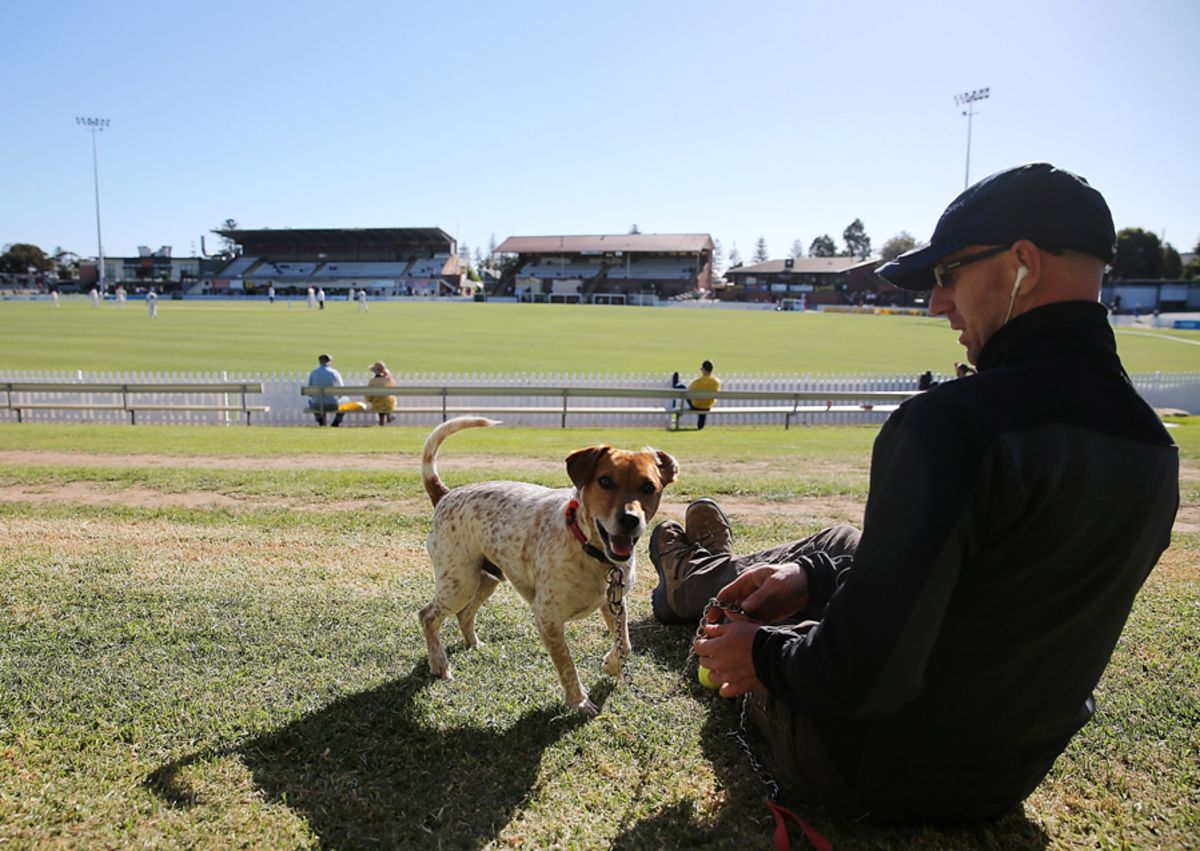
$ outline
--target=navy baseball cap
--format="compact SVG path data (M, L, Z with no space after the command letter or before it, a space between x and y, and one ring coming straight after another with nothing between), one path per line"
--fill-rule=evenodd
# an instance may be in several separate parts
M970 245L1007 245L1022 239L1030 240L1041 248L1071 250L1091 255L1110 263L1114 256L1116 237L1111 213L1102 195L1082 177L1047 163L1030 163L1002 171L981 180L961 193L941 215L929 244L901 255L876 269L876 274L898 287L911 290L931 290L935 285L932 267L943 258Z

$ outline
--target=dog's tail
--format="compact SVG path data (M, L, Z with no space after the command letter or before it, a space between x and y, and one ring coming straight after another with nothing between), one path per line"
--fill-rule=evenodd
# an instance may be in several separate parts
M424 486L434 506L451 490L441 480L436 467L436 455L443 441L452 434L465 429L498 426L499 421L478 417L459 417L450 420L436 427L427 438L424 446L422 460L422 475Z

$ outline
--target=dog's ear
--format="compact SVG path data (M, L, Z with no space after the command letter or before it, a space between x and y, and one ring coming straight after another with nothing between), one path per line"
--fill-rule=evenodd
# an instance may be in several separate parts
M662 483L664 487L677 479L679 471L679 467L676 459L665 451L655 450L651 447L650 450L656 454Z
M599 460L609 452L611 447L607 445L599 445L578 450L566 457L566 466L569 477L576 487L582 489L590 480L595 467Z

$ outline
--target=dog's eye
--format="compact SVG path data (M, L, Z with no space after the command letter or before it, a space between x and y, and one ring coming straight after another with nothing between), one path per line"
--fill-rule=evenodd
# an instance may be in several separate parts
M605 489L612 489L615 485L613 479L607 475L603 475L598 478L597 482L599 486Z
M653 482L647 481L642 484L641 491L645 494L651 494L655 493L657 489Z

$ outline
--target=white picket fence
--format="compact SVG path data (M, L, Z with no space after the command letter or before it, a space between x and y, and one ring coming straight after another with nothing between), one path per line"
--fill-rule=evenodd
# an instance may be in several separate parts
M300 391L307 381L307 372L284 373L180 372L84 372L0 370L0 382L113 383L259 382L264 386L263 396L250 399L251 404L269 404L271 411L253 416L255 425L297 426L314 424ZM669 373L396 373L397 384L419 386L582 387L669 388ZM824 375L778 374L759 375L722 374L723 390L826 392L893 391L915 390L919 378L916 374ZM1200 413L1200 372L1135 374L1131 377L1140 394L1153 406ZM572 426L656 426L664 423L664 401L646 400L646 413L589 415L573 409L569 422ZM164 411L139 414L139 424L240 424L245 421L236 414L195 411ZM27 411L24 418L32 422L128 422L128 415L118 411L56 410ZM883 423L886 412L818 412L795 418L794 424L844 424ZM440 401L440 397L398 397L397 424L430 425L441 419L436 413L405 413L406 406L427 407ZM548 402L546 395L525 397L508 395L461 397L462 404L544 407ZM504 414L506 424L557 427L562 423L557 413ZM749 414L742 416L725 413L719 424L782 424L782 416L773 414ZM377 424L374 414L355 414L346 417L345 426L368 426ZM70 394L70 401L100 404L111 400L107 394ZM366 385L370 374L343 372L347 385ZM589 398L587 404L630 406L630 399ZM753 400L728 400L721 403L722 409L756 405ZM179 396L157 398L147 393L145 401L184 402ZM15 420L15 413L0 408L0 417ZM43 393L37 401L56 401L58 397ZM952 380L950 375L935 375L936 380ZM29 401L20 394L14 394L14 401Z

